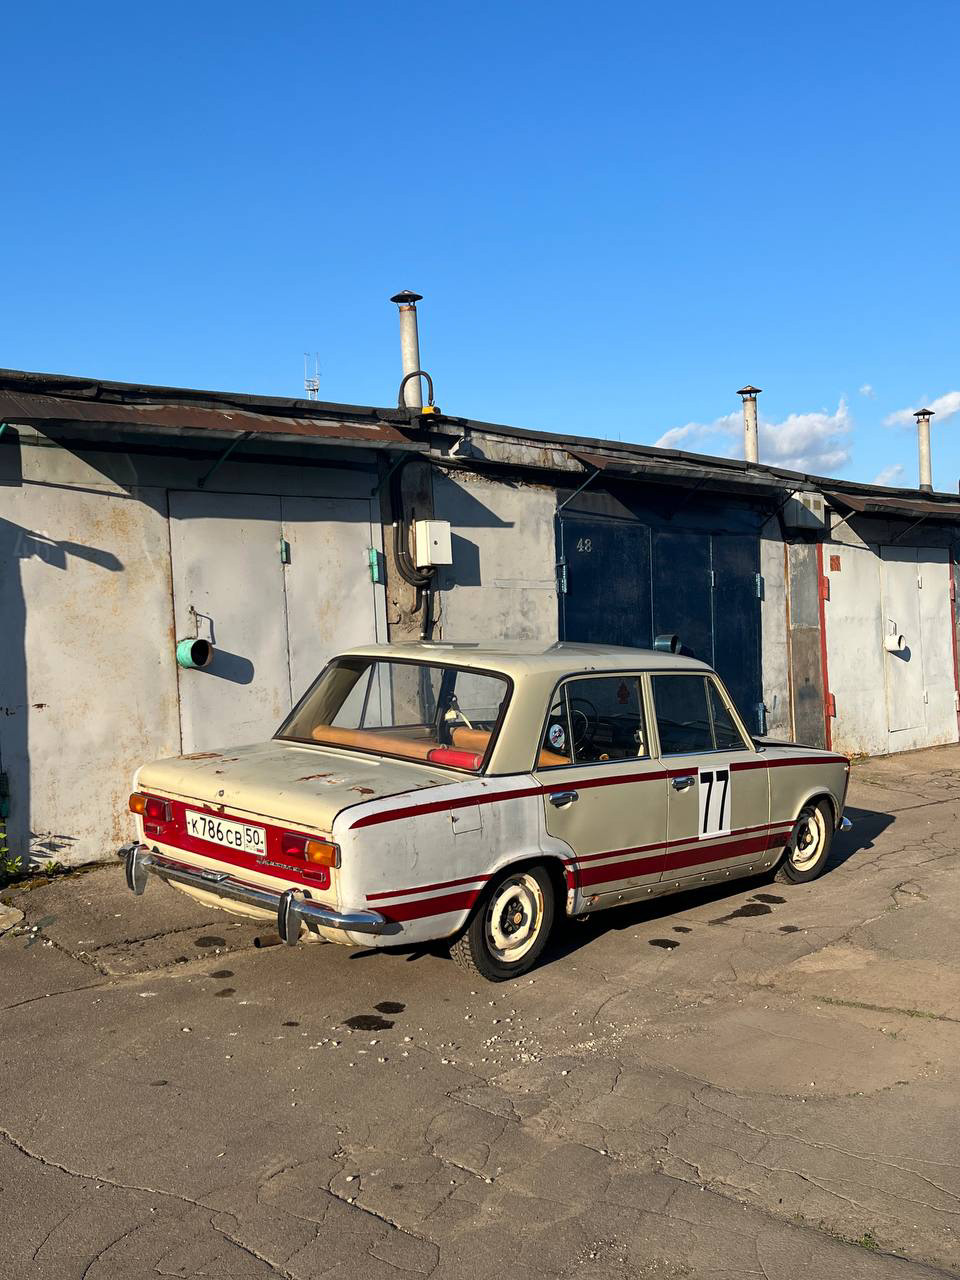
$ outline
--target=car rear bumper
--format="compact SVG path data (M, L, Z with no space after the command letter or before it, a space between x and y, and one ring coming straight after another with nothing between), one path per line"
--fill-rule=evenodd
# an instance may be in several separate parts
M380 913L373 911L339 912L310 898L308 890L291 888L280 892L246 883L227 873L193 867L170 858L137 841L118 849L118 856L124 861L127 886L136 895L143 895L152 874L173 883L274 913L277 919L277 930L282 940L290 945L297 943L302 925L362 934L376 935L383 931L387 923Z

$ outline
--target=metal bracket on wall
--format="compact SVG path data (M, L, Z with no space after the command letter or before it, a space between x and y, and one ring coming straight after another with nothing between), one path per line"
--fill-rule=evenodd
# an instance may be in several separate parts
M220 467L240 444L250 438L253 433L249 432L244 432L232 441L210 468L197 482L197 487L203 489L209 480Z
M565 559L561 559L556 565L557 573L557 589L560 594L567 594L568 588L567 563Z

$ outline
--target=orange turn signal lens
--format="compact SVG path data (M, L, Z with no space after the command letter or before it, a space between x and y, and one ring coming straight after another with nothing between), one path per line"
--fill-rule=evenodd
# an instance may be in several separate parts
M312 839L307 839L305 845L305 859L310 863L331 868L339 867L339 847L333 843Z
M130 795L128 805L130 811L136 814L143 815L145 811L148 797L141 793L134 793Z

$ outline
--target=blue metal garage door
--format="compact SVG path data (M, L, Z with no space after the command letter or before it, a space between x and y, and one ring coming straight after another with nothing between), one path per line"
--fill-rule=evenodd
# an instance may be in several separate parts
M653 528L640 523L592 515L565 514L557 521L560 574L560 635L566 640L650 648L655 635L674 632L680 636L685 652L712 664L721 674L749 729L763 731L760 645L759 538L749 535Z

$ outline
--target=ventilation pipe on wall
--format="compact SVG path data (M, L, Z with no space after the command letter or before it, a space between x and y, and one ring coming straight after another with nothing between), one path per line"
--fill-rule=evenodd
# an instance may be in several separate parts
M917 419L918 443L919 478L919 487L921 491L932 492L932 478L930 432L930 421L935 411L925 408L915 412L913 416Z
M402 388L403 402L408 408L421 409L423 404L421 382L419 377L409 377L409 375L420 372L420 361L417 311L416 304L423 296L407 290L392 296L390 301L398 305L400 326L403 374L405 380Z
M757 396L761 393L761 389L748 385L738 390L737 394L741 395L743 404L744 456L747 462L758 463L758 434L757 411Z

